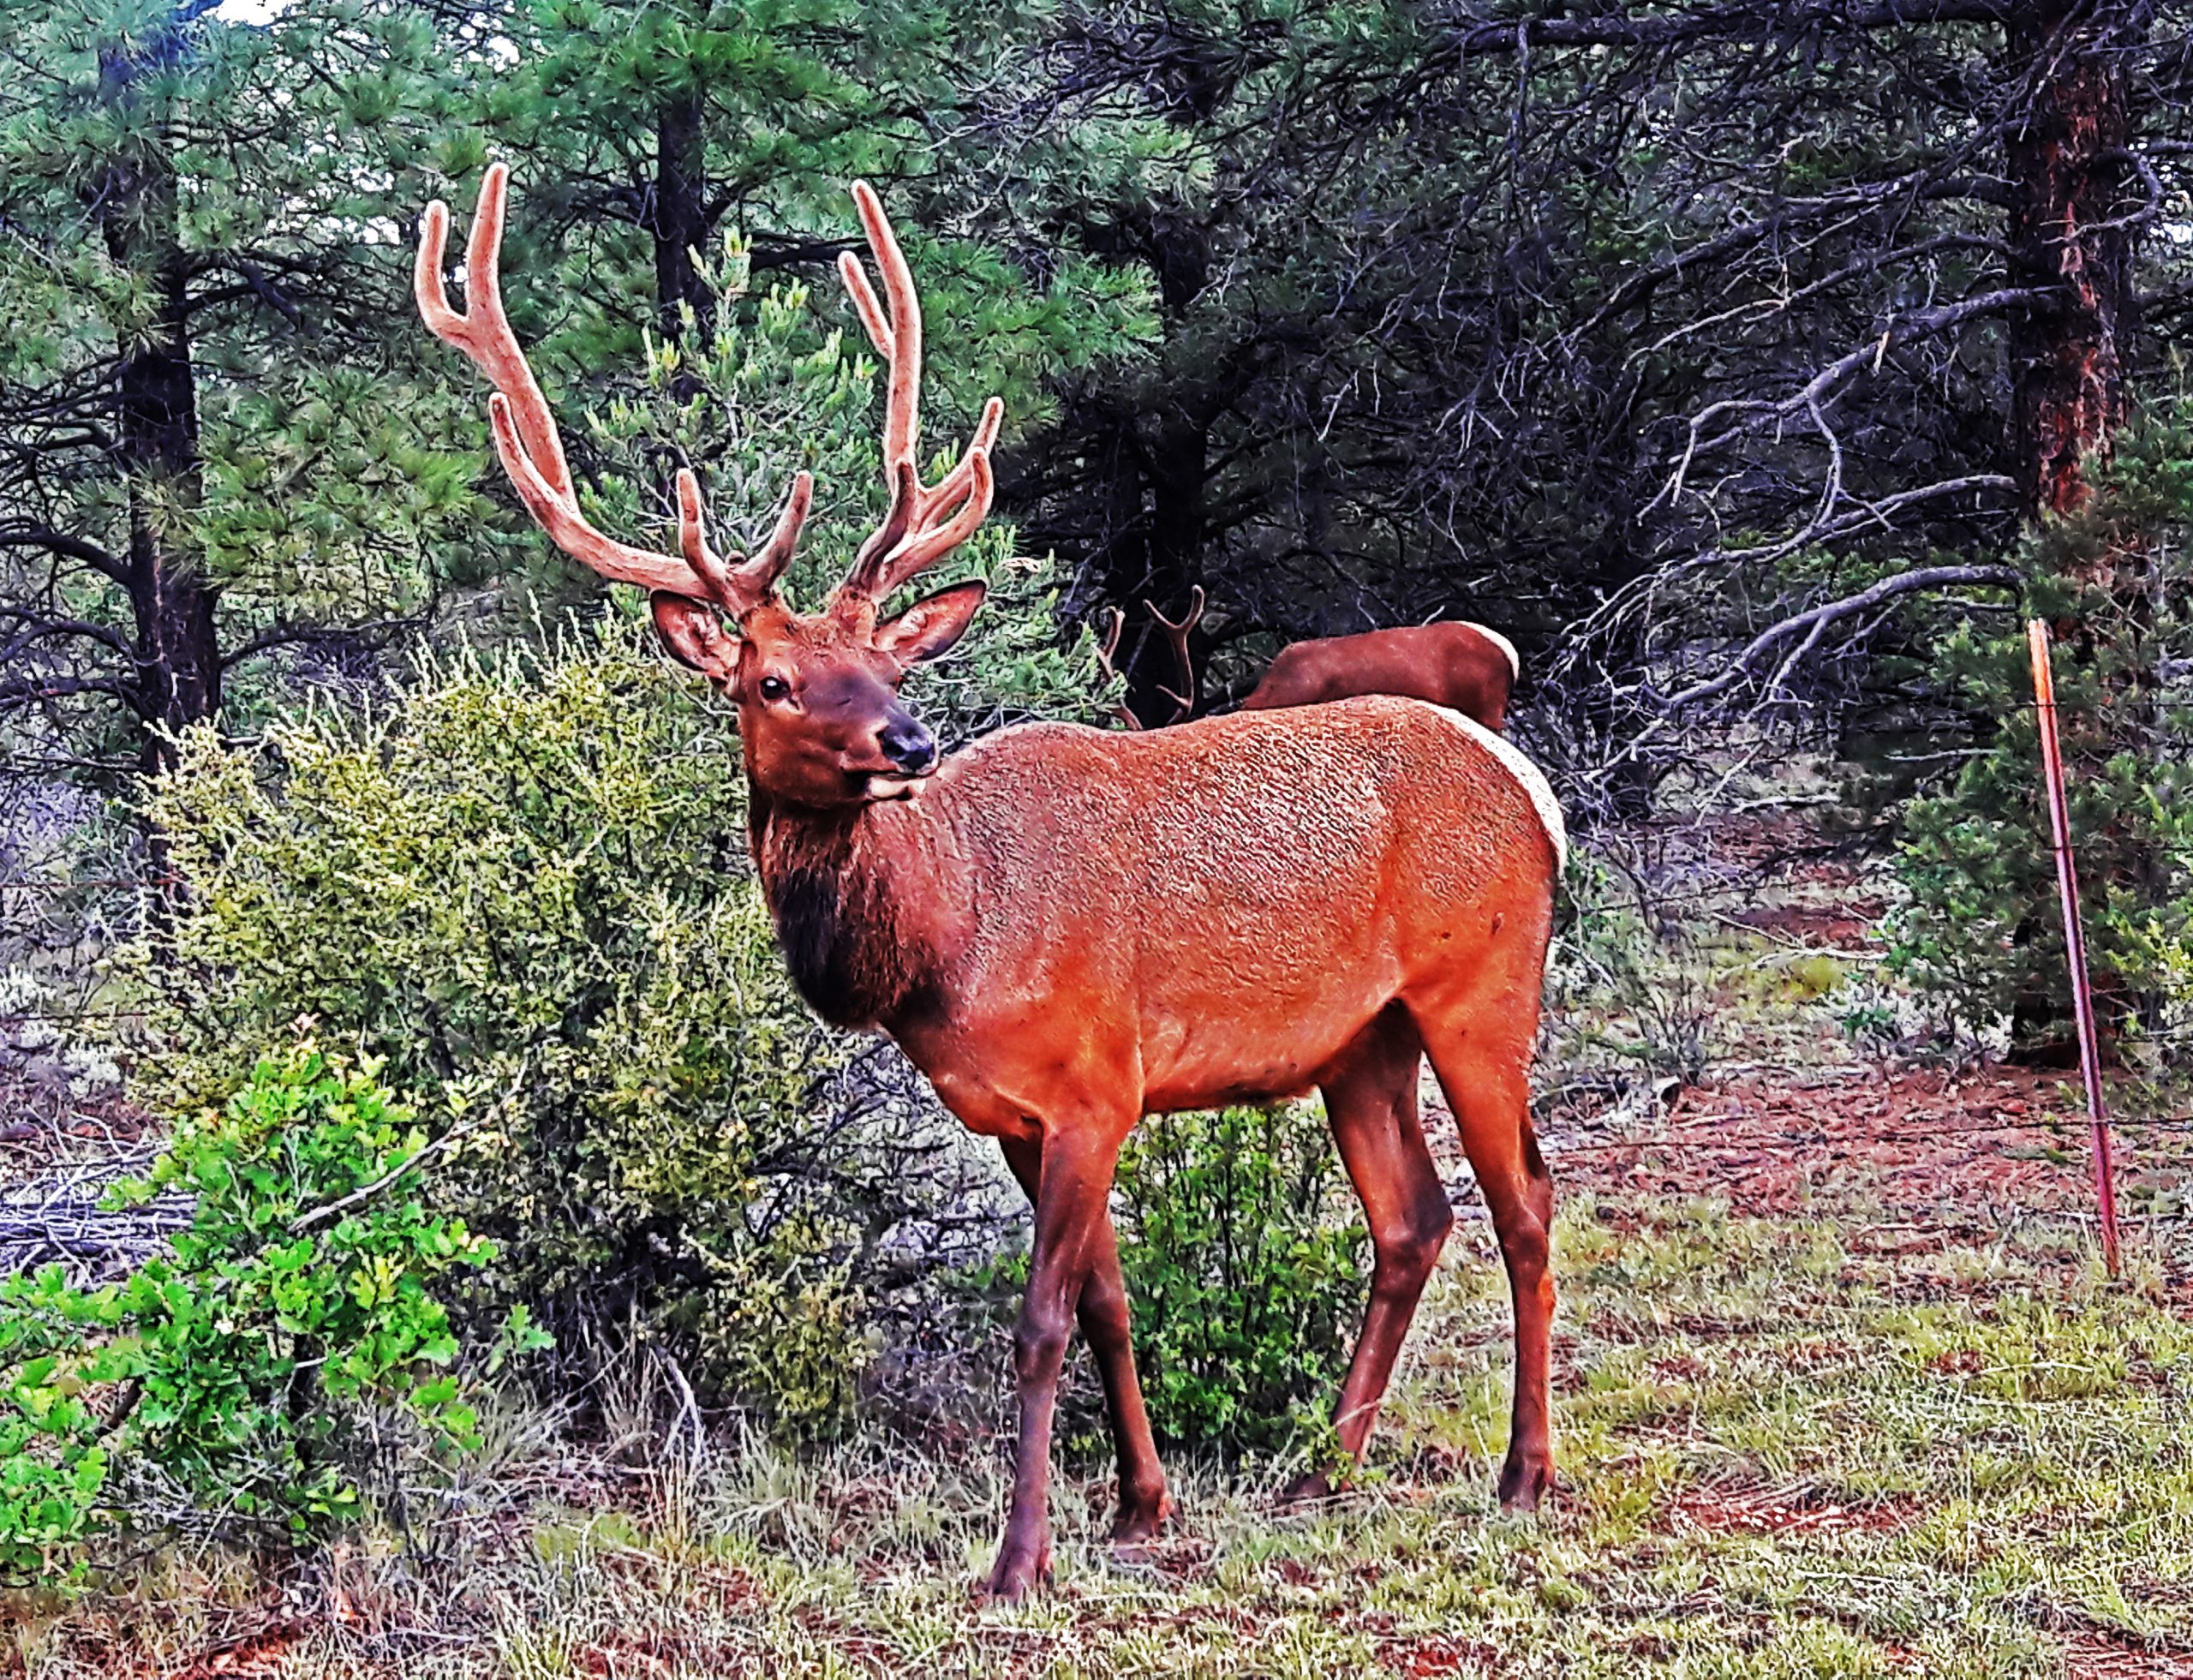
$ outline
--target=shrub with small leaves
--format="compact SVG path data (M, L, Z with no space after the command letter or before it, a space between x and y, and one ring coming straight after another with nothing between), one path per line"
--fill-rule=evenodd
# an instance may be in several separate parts
M422 670L419 685L375 716L320 710L270 726L258 753L236 752L206 731L188 735L149 806L188 890L164 933L128 951L117 965L140 1004L137 1089L162 1106L185 1110L224 1101L236 1061L284 1043L296 1019L380 1061L389 1086L439 1130L463 1127L433 1181L438 1202L499 1241L487 1312L523 1301L570 1347L580 1326L648 1329L775 1236L764 1179L820 1170L802 1146L844 1049L795 996L744 857L744 791L730 722L623 625L573 632L548 653L460 657ZM741 1395L771 1410L768 1384ZM767 1376L761 1357L738 1368Z
M262 1062L224 1107L187 1119L146 1181L119 1187L117 1202L181 1192L194 1199L189 1221L170 1248L118 1282L85 1288L56 1264L0 1286L0 1573L22 1579L80 1567L100 1533L156 1524L234 1537L301 1539L358 1513L357 1445L367 1435L399 1430L429 1453L471 1444L476 1420L452 1363L459 1349L442 1293L453 1274L487 1264L493 1247L421 1199L427 1135L365 1072L302 1046ZM519 1344L538 1339L521 1318L508 1328Z
M1137 1359L1154 1427L1167 1444L1216 1448L1228 1455L1316 1450L1329 1428L1321 1411L1338 1386L1364 1300L1363 1231L1319 1110L1312 1104L1151 1116L1129 1139L1118 1169L1121 1259L1134 1315Z

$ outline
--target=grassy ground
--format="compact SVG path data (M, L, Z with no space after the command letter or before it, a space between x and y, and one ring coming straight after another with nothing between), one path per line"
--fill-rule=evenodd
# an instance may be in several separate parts
M865 1440L804 1463L750 1445L580 1460L535 1417L499 1420L499 1450L444 1519L418 1515L439 1557L418 1569L383 1534L272 1581L218 1558L166 1555L124 1599L18 1607L11 1629L19 1671L52 1680L99 1675L636 1677L950 1675L2193 1676L2193 1244L2181 1218L2193 1135L2168 1125L2130 1128L2128 1276L2106 1283L2093 1258L2082 1133L2067 1088L2047 1079L1882 1069L1833 1048L1833 989L1868 957L1848 925L1808 929L1803 905L1750 894L1750 923L1713 911L1721 945L1687 995L1722 1069L1666 1105L1651 1079L1600 1104L1551 1101L1545 1127L1561 1192L1557 1426L1564 1487L1550 1512L1517 1520L1494 1510L1491 1479L1505 1437L1509 1310L1483 1217L1458 1228L1413 1341L1365 1486L1318 1513L1278 1514L1264 1483L1178 1465L1182 1522L1145 1568L1121 1569L1103 1551L1105 1483L1069 1474L1060 1482L1057 1587L1017 1611L971 1602L1003 1510L1001 1450ZM1780 1067L1739 1060L1745 1042L1775 1045Z
M368 1554L336 1560L298 1596L336 1607L219 1658L220 1600L268 1620L263 1589L211 1576L190 1595L171 1573L160 1612L119 1605L31 1631L25 1653L35 1674L108 1673L120 1659L195 1654L201 1671L335 1676L1110 1675L1551 1674L2041 1676L2193 1673L2193 1328L2166 1303L2159 1260L2142 1239L2129 1284L2103 1285L2077 1233L2037 1225L1986 1241L1916 1241L1855 1215L1743 1219L1717 1202L1573 1193L1561 1224L1563 1498L1548 1516L1514 1520L1494 1511L1490 1486L1504 1428L1507 1310L1482 1227L1462 1230L1426 1313L1372 1485L1320 1514L1278 1516L1258 1493L1188 1469L1181 1530L1147 1570L1115 1569L1100 1547L1102 1483L1066 1481L1057 1590L1025 1610L978 1609L968 1599L1002 1505L993 1463L892 1460L874 1446L800 1466L754 1450L653 1471L604 1511L592 1496L540 1500L525 1526L425 1587Z

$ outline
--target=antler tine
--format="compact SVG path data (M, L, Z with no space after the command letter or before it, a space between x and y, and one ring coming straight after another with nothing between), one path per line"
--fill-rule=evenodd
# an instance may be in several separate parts
M768 590L753 562L732 569L707 546L698 481L688 469L678 475L682 558L627 545L599 531L581 513L567 459L552 413L509 322L499 294L499 257L506 202L509 167L498 161L486 173L467 249L467 308L460 314L448 302L441 271L449 227L448 207L436 200L425 211L415 267L415 296L423 320L433 332L471 359L495 387L487 404L495 450L521 499L552 540L567 553L604 577L671 595L708 600L736 613L754 606ZM806 499L796 485L793 501L804 517ZM779 559L767 581L782 568Z
M987 452L974 451L966 457L967 474L965 499L946 517L940 504L933 504L909 534L886 553L879 567L880 579L871 598L880 602L887 598L900 585L971 538L988 515L995 486Z
M884 522L863 544L838 597L847 601L881 602L905 581L968 539L987 515L995 487L988 457L1001 428L1004 406L997 397L987 399L971 442L954 467L933 487L921 485L916 456L923 345L919 302L913 278L876 194L866 182L855 182L852 192L882 285L881 300L853 253L840 254L839 270L855 309L888 370L881 452L893 499Z
M811 473L804 469L796 473L786 504L762 547L749 560L736 568L732 575L736 588L744 596L757 601L768 596L794 556L804 525L811 508L814 480Z
M1124 630L1126 620L1125 612L1115 605L1106 609L1105 613L1108 626L1096 649L1096 659L1102 672L1108 683L1119 678L1114 659ZM1121 705L1114 708L1114 715L1128 729L1138 731L1144 726L1128 707Z
M1177 708L1174 722L1183 720L1193 712L1198 686L1187 638L1202 620L1207 599L1202 585L1192 588L1190 607L1178 622L1169 619L1146 599L1142 602L1153 620L1165 631L1181 672L1186 689L1185 695L1158 685L1160 691L1174 702Z
M917 436L923 353L923 326L918 296L909 266L876 193L866 182L855 182L851 191L879 272L888 308L887 318L853 253L840 254L840 273L858 280L853 294L856 308L889 370L883 445L886 464L912 457Z
M465 257L466 313L460 314L447 302L442 269L451 213L439 199L427 206L415 266L415 291L421 315L430 331L470 358L514 409L519 434L543 479L559 496L571 493L572 483L560 436L545 398L510 326L499 294L499 247L506 211L508 166L499 162L489 165L482 182Z

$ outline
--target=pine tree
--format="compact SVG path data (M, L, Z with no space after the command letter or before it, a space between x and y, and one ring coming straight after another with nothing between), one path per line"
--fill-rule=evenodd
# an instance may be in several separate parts
M463 405L409 379L423 350L403 302L405 217L437 159L451 87L433 26L413 8L365 0L278 10L263 25L224 21L206 0L6 0L0 15L12 51L0 98L0 314L13 325L0 345L0 726L19 749L45 745L118 768L164 763L166 733L201 720L245 716L272 655L340 656L367 624L388 625L425 610L441 562L475 541L469 461L450 444Z
M2120 1050L2128 1038L2180 1027L2193 995L2193 404L2181 398L2152 404L2115 438L2106 461L2090 451L2071 463L2080 480L2076 506L2042 517L2018 553L2026 604L2059 631L2052 652L2074 841L2099 1023ZM1933 678L1974 714L1996 721L1950 785L1909 806L1897 864L1912 900L1897 919L1897 961L1934 995L1947 1022L1980 1040L2006 1026L2011 1049L2035 1060L2071 1061L2071 990L2041 789L2032 687L2020 614L1959 625L1935 650Z

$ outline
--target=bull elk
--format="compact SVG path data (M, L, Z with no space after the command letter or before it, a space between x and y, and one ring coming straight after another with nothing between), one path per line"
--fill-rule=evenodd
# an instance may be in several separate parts
M1241 706L1246 711L1318 704L1369 692L1411 697L1460 712L1497 731L1503 726L1505 708L1521 666L1515 649L1507 638L1478 624L1450 623L1383 630L1294 643L1283 649Z
M1049 1571L1048 1480L1055 1390L1077 1315L1101 1372L1120 1466L1115 1540L1128 1545L1158 1531L1172 1508L1139 1390L1108 1193L1122 1141L1144 1114L1288 1097L1319 1086L1376 1248L1371 1297L1336 1407L1340 1445L1359 1457L1452 1216L1418 1116L1419 1059L1430 1055L1492 1215L1515 1298L1516 1363L1512 1432L1498 1489L1509 1507L1533 1507L1553 1481L1548 1414L1551 1182L1532 1132L1527 1086L1564 828L1545 778L1503 739L1453 712L1388 697L1294 711L1236 714L1140 734L1044 721L997 732L946 760L897 696L907 667L951 649L984 598L981 581L958 583L887 615L887 597L972 535L989 506L1000 404L991 400L958 464L928 485L916 468L922 325L912 278L873 190L852 189L883 287L881 302L852 254L840 260L845 284L888 370L882 446L889 509L819 613L795 613L775 590L811 500L803 474L770 537L750 559L712 548L695 475L678 474L679 554L633 548L595 529L582 513L556 426L500 307L496 269L507 171L498 164L484 180L466 265L467 311L452 310L442 290L445 206L427 210L415 277L424 320L488 376L493 444L521 498L557 544L603 576L647 589L662 639L736 706L750 794L750 849L792 976L827 1020L890 1034L968 1128L994 1137L1034 1206L1033 1251L1013 1361L1021 1413L1009 1516L988 1589L1016 1599Z

